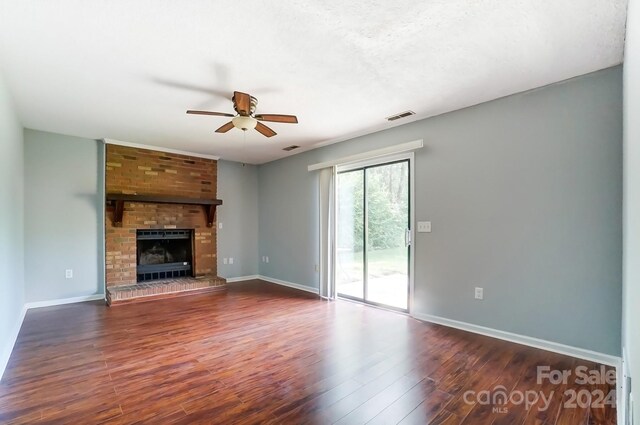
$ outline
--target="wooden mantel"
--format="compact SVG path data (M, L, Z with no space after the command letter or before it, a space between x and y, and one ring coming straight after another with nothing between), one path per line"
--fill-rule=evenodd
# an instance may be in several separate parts
M106 194L106 201L111 202L114 206L114 215L113 222L114 226L121 226L125 202L152 203L178 204L195 205L201 205L205 208L205 212L207 217L207 226L212 227L215 220L216 209L218 205L222 205L223 201L219 199L188 198L162 195L148 195L126 194Z

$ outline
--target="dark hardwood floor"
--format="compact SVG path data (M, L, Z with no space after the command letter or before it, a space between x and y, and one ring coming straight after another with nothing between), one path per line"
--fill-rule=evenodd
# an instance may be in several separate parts
M580 364L594 369L596 364L415 320L406 316L342 301L328 303L308 294L258 281L229 285L229 291L108 308L96 302L29 310L6 372L0 384L0 424L28 423L111 424L153 423L216 424L332 424L590 424L615 423L615 408L564 408L571 397L564 394L567 389L609 392L611 385L592 385L537 383L537 366L549 365L551 369L572 370ZM548 409L541 409L542 400L528 409L515 398L505 405L488 405L466 392L493 391L500 385L508 392L542 391L549 398Z

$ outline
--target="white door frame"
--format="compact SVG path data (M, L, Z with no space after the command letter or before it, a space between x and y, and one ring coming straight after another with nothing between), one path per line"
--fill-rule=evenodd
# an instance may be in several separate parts
M377 157L360 161L341 164L336 165L336 173L347 171L374 165L378 165L401 160L409 160L409 216L410 236L411 242L409 248L409 279L408 314L412 316L414 305L414 295L415 255L415 179L415 156L413 151ZM332 261L334 265L337 264L337 250L333 250L333 256ZM337 226L334 226L334 230L333 241L337 240ZM335 181L335 191L337 194L337 178ZM337 213L337 205L336 207L336 215Z

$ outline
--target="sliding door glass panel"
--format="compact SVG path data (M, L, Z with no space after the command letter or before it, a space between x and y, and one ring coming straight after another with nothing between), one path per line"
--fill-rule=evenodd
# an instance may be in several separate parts
M355 170L338 174L337 195L337 231L336 244L337 248L336 257L336 287L338 294L351 298L364 299L364 180L364 170Z
M365 173L366 201L366 268L366 301L403 309L408 309L409 265L409 254L407 230L409 226L409 165L408 161L394 163L367 168Z

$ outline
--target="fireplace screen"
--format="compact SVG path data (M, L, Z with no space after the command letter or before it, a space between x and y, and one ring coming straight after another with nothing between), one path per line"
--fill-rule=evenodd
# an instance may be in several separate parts
M193 276L192 236L193 230L137 230L137 282L180 277Z

